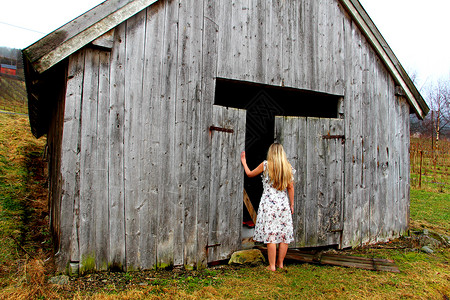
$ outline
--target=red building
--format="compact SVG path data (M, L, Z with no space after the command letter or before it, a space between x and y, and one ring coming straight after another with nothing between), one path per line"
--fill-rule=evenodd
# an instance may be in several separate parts
M1 64L0 67L0 73L10 75L16 75L17 69L17 67L13 65L3 64Z

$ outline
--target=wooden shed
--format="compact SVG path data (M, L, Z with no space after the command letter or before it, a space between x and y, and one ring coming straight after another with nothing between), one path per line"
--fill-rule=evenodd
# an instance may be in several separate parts
M50 221L55 243L57 267L61 270L79 267L81 271L112 269L131 270L170 266L196 267L227 258L241 247L241 231L245 210L243 206L244 181L254 206L258 206L259 183L245 179L238 155L246 148L251 169L264 159L268 146L276 139L283 144L296 172L294 227L295 240L291 247L335 246L342 248L385 240L401 235L409 226L409 114L414 113L423 119L429 108L358 0L232 0L108 0L23 50L32 133L37 137L48 136Z

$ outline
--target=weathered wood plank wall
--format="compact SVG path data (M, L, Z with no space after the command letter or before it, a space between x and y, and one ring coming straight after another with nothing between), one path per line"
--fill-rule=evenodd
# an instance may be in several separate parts
M340 245L340 235L343 224L342 216L343 194L344 142L342 138L336 138L332 136L343 136L344 130L344 120L338 119L330 119L295 117L276 117L275 124L275 139L283 144L289 160L297 171L293 177L296 184L295 193L296 197L293 220L295 225L294 229L295 240L291 247ZM323 136L330 136L329 139Z
M59 234L62 216L60 215L62 187L60 183L61 153L62 133L61 129L64 121L64 115L66 91L66 85L68 69L68 64L64 63L51 70L47 73L45 83L47 86L45 89L48 94L46 99L52 99L52 105L49 106L51 110L49 124L49 132L47 140L47 148L48 170L49 178L48 182L49 198L56 200L49 203L50 209L49 216L50 228L54 238L54 245L58 246L61 241Z
M209 201L209 233L207 249L208 261L216 261L228 258L237 249L241 246L242 211L243 181L241 177L233 174L241 174L240 157L240 150L245 148L245 134L246 114L245 110L241 110L230 108L226 108L214 105L212 113L213 117L213 126L232 130L234 132L227 132L211 130L212 143L211 160L211 177Z
M309 126L304 119L285 124L285 145L297 167L295 244L307 246L337 243L336 234L317 235L313 231L322 226L322 231L340 228L324 218L330 212L320 212L317 207L341 211L340 222L344 218L342 247L381 240L406 230L408 211L408 146L407 135L409 106L405 100L394 95L395 83L367 41L337 0L271 1L159 1L115 28L113 49L109 52L86 48L70 56L61 145L61 211L65 217L60 219L61 264L80 261L83 268L150 268L154 266L205 264L208 259L205 248L211 241L210 228L237 216L240 206L224 215L214 214L216 204L212 198L212 177L217 176L211 156L217 150L207 129L212 125L215 78L219 77L323 92L343 96L343 120L311 121ZM337 143L325 146L316 140L317 151L308 150L302 142L325 132L343 132L346 138L345 151ZM243 178L237 163L233 179ZM309 201L319 189L320 203ZM208 256L220 258L219 250L211 250ZM238 247L231 235L226 243ZM228 157L226 171L234 163ZM317 153L327 156L327 160L318 159ZM344 175L332 177L327 173Z

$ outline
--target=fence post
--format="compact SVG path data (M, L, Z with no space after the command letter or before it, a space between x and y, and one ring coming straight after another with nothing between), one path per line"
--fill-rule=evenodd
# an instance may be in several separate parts
M419 188L421 188L421 184L422 170L423 153L423 152L421 149L420 154L420 161L419 176Z

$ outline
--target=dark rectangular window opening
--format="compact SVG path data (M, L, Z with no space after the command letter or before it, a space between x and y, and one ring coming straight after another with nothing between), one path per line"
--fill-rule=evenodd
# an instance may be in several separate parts
M274 124L275 116L293 116L302 117L335 118L339 117L338 107L341 100L342 96L292 88L259 84L250 82L240 81L221 78L216 78L215 103L217 105L247 110L246 117L246 134L245 149L247 156L247 162L250 169L256 168L266 157L268 148L274 141ZM259 177L251 178L245 177L244 186L256 210L258 208L260 199L262 194L262 183ZM250 217L244 207L244 221L248 221Z

